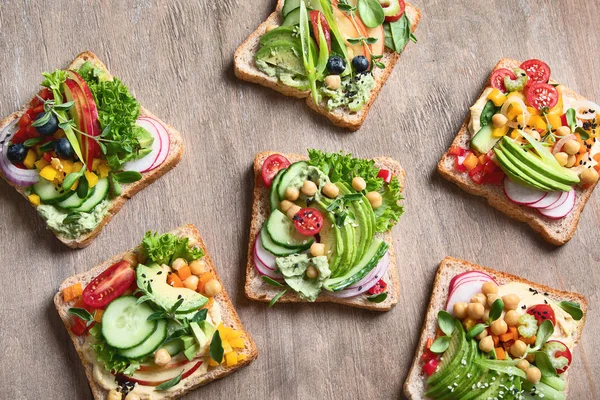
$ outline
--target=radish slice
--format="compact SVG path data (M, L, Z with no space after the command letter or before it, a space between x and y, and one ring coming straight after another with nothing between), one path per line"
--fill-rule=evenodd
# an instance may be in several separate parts
M389 254L387 251L378 264L367 276L357 283L345 289L338 292L322 291L331 297L340 298L345 298L354 297L365 293L377 283L385 273L389 264Z
M159 121L154 119L150 119L155 126L157 130L161 140L162 146L158 155L155 161L150 168L150 170L154 169L161 165L167 158L170 148L170 137L168 131L164 125Z
M267 276L275 280L279 281L283 281L283 275L280 274L268 268L259 260L255 252L254 255L254 259L255 267L260 274L263 275Z
M550 206L556 202L561 196L561 192L554 191L552 192L548 192L544 198L537 202L532 204L527 205L532 208L545 208Z
M256 256L262 263L265 267L275 272L276 266L276 257L264 248L262 244L261 238L259 233L255 241L254 252Z
M453 315L453 307L455 303L462 302L469 303L472 297L476 294L481 292L482 285L487 282L495 282L493 278L488 275L486 276L478 274L472 274L473 279L468 278L468 279L463 278L461 282L456 285L449 296L446 305L446 310ZM467 274L461 274L466 278Z
M555 208L559 207L564 204L567 200L570 192L574 190L572 190L568 192L558 192L560 193L560 197L558 198L556 202L555 202L549 206L545 207L544 210L551 210Z
M154 123L149 118L141 117L135 123L146 130L152 135L154 139L151 152L145 156L143 158L128 162L124 164L124 170L129 171L146 172L152 169L153 166L160 154L162 147L162 139Z
M575 205L576 201L576 194L574 190L571 190L568 194L567 200L559 206L551 209L541 209L539 210L541 214L551 219L559 219L563 218L569 214L573 209Z
M568 140L572 139L576 139L576 137L574 134L570 134L561 138L554 146L552 153L555 154L561 151L564 145Z
M504 192L509 200L516 204L523 205L527 205L536 203L542 199L546 196L546 192L536 189L528 187L515 183L509 179L505 177L504 184Z
M8 160L7 155L10 140L17 131L19 127L17 125L17 119L16 119L5 127L0 134L0 168L6 178L17 186L26 187L33 185L39 181L39 173L37 169L31 170L18 168Z

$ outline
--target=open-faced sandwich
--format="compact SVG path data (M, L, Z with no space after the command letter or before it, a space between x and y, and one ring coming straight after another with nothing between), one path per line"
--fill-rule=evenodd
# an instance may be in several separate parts
M343 153L326 153L319 150L308 150L308 156L263 152L256 155L254 163L255 183L246 275L245 293L251 299L268 302L333 302L372 310L387 311L398 302L399 286L394 248L390 232L403 213L403 207L400 203L405 174L398 162L386 157L372 159L359 159Z
M120 254L87 272L70 278L64 281L53 300L81 359L95 399L110 400L176 399L199 386L223 377L248 364L259 355L252 339L244 329L222 284L200 235L193 225L188 225L166 234L147 233L139 246L132 251Z
M553 289L513 275L472 264L465 261L448 257L442 261L436 276L431 299L413 364L404 387L405 394L411 399L454 399L458 400L481 399L545 399L564 400L567 396L567 372L572 361L573 351L581 337L587 310L587 301L581 294Z
M583 98L571 90L551 79L549 66L540 60L533 59L520 63L514 60L503 59L496 65L487 85L474 105L450 148L439 161L438 170L445 178L454 182L466 191L486 198L489 204L513 218L527 223L553 245L565 244L574 234L582 211L598 181L600 168L600 144L598 122L600 106Z
M0 122L0 175L28 199L58 238L69 247L78 248L88 246L129 198L174 167L180 160L184 150L180 134L143 108L121 81L110 74L104 64L91 52L81 53L66 69L43 74L42 89L29 103Z
M367 115L368 111L391 72L401 53L409 41L417 41L412 32L416 29L420 16L420 11L403 0L279 0L276 9L237 50L234 57L235 74L238 78L263 85L291 97L305 98L308 106L337 125L352 130L359 129Z

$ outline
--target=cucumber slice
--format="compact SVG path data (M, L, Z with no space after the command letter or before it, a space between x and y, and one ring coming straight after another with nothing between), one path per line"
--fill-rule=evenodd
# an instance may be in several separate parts
M301 235L296 228L291 220L279 210L273 210L266 224L266 229L273 242L282 247L298 251L302 251L308 249L314 241L314 237Z
M283 174L285 174L286 169L282 169L277 173L272 182L270 190L270 200L271 210L278 209L278 208L280 204L280 200L277 189L279 183Z
M33 192L40 197L41 202L47 204L55 204L63 201L70 197L74 192L70 190L66 191L59 186L58 187L53 183L49 181L44 178L40 177L40 180L32 186Z
M285 256L297 253L298 250L285 248L274 243L269 235L266 230L266 225L260 230L260 235L263 247L272 254L276 256Z
M139 345L152 335L157 328L157 321L147 321L147 319L154 311L146 303L137 304L137 298L133 296L123 296L112 301L108 306L102 316L102 333L108 344L118 349L129 349Z
M278 184L277 191L279 195L279 199L283 200L285 197L285 192L287 188L293 180L295 180L299 175L307 175L308 165L305 161L301 161L293 164L288 167L285 172L280 179Z
M132 348L124 350L120 350L119 352L121 355L131 359L141 358L150 354L154 352L163 342L167 336L167 324L166 320L158 320L156 330L145 340L140 344Z
M300 7L297 8L289 12L283 20L281 26L289 26L298 25L300 20Z
M289 13L297 8L299 8L300 4L300 0L285 0L284 7L283 5L282 12L282 17L285 18Z
M83 205L84 202L94 193L95 187L89 189L86 196L84 198L80 198L77 193L74 193L69 197L65 200L57 204L58 207L65 209L70 209L77 208Z
M93 192L89 198L80 206L73 209L73 211L82 212L90 212L100 203L106 198L109 190L109 185L108 178L101 178L93 188Z
M172 356L172 357L178 354L184 350L184 348L183 343L181 339L176 339L174 340L169 342L161 346Z

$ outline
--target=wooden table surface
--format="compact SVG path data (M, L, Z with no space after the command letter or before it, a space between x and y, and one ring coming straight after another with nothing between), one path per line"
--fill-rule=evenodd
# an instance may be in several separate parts
M65 67L76 54L88 49L100 55L114 74L124 80L144 106L179 129L186 141L186 150L180 166L134 197L87 250L70 250L57 241L34 211L5 181L0 182L0 230L2 234L0 308L0 397L7 399L91 399L91 395L82 367L51 301L62 279L87 270L117 252L137 245L147 230L166 231L189 222L199 227L244 324L256 341L261 355L251 366L186 396L191 399L398 399L414 353L436 268L444 256L451 255L517 274L548 285L585 294L591 305L583 340L577 348L570 376L570 399L600 398L599 360L594 360L600 321L596 312L600 279L600 195L592 196L572 241L559 249L547 244L524 224L514 222L436 174L436 162L450 143L495 63L502 57L541 58L550 64L554 77L591 99L600 100L598 66L600 32L597 28L598 2L569 0L555 1L417 1L424 15L416 33L419 43L409 45L360 131L351 134L335 128L300 102L253 84L235 80L232 67L233 51L275 7L275 1L78 1L0 1L0 114L7 116L37 92L42 71ZM362 156L388 155L399 160L407 171L406 212L393 232L401 281L401 300L394 310L381 314L332 305L279 305L268 311L265 304L248 301L243 294L252 187L251 164L258 151L303 152L306 147L349 151Z

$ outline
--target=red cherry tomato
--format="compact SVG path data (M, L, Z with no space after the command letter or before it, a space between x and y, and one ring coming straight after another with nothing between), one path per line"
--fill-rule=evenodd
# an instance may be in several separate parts
M482 165L477 165L477 166L470 171L469 170L469 175L474 182L478 184L482 184L483 183L484 173L484 166Z
M372 295L380 294L381 293L385 292L387 288L387 284L381 279L372 287L368 290L368 293Z
M261 172L263 181L266 187L270 187L274 177L280 170L289 167L291 164L289 160L283 156L279 154L273 154L268 157L263 163Z
M323 31L327 44L329 53L331 50L331 37L330 28L324 15L321 11L317 10L310 10L310 18L312 26L314 36L319 47L321 46L320 41L320 37L319 33L318 24L319 18L320 20Z
M390 183L393 176L393 174L390 170L386 169L380 169L377 176L378 178L382 178L385 183Z
M433 338L428 338L426 343L425 348L421 357L422 361L427 362L432 359L437 358L437 354L430 351L431 346L433 343Z
M102 308L106 306L113 300L123 294L130 286L135 279L135 273L129 262L125 260L121 260L106 270L95 278L87 285L82 294L82 298L88 306L96 308Z
M433 358L428 361L423 365L422 370L427 376L430 376L434 374L437 369L439 362L437 358Z
M317 209L313 208L303 208L293 217L294 224L296 228L299 233L305 236L312 236L318 234L322 228L323 224L323 216Z
M555 340L550 340L546 342L543 350L549 357L552 364L556 369L557 374L561 374L565 372L569 367L572 361L572 356L571 352L567 346L563 343L559 341Z
M466 150L463 148L459 146L451 146L448 152L449 155L458 156L462 156L465 154Z
M44 107L43 105L39 105L35 107L34 106L33 111L34 114L37 118L37 114L38 115L44 111Z
M398 13L394 15L390 16L386 16L385 19L386 22L394 22L400 19L404 13L405 11L405 1L403 0L393 0L391 1L396 1L399 3L400 9ZM385 1L380 0L380 4L383 6L384 10L384 14L385 13L385 9L391 7L383 4L387 4L386 3L391 5L391 2L387 1L383 0Z
M505 76L508 76L512 80L517 79L516 75L510 70L506 68L501 68L494 71L490 79L491 86L495 88L500 90L505 93L507 91L505 87L504 80Z
M12 143L17 144L21 144L26 141L29 137L28 135L27 128L20 128L13 136L11 140Z
M545 83L533 83L527 88L526 95L527 101L530 105L538 110L540 110L545 107L549 109L553 107L557 104L559 96L558 92L555 87L549 84Z
M96 322L92 322L88 327L87 323L75 315L73 325L71 326L71 330L75 335L80 336L87 332ZM81 308L86 309L89 313L93 315L95 310L91 307L84 303L83 299L78 299L74 306L76 308Z
M31 117L26 113L22 115L18 122L18 126L20 127L23 127L29 125L32 121Z
M538 304L528 308L526 312L534 316L538 322L538 326L545 320L550 320L554 326L556 322L555 314L551 306L546 304Z
M551 71L548 65L542 61L537 59L531 59L524 62L519 67L525 71L529 78L527 85L528 86L534 83L548 83L551 73Z

